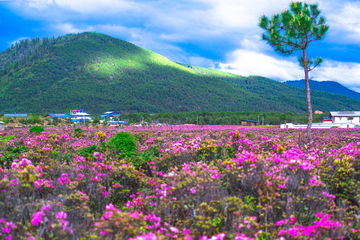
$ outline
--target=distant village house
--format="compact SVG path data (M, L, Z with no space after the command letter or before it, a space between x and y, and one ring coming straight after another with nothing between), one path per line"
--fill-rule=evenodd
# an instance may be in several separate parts
M64 114L47 114L43 117L51 117L56 118L54 117L59 118L70 118L70 115Z
M117 124L121 121L119 121L120 113L119 113L115 111L110 111L106 112L101 115L100 114L101 119L100 122L103 123L105 121L109 123L110 124Z
M92 119L91 115L84 112L80 112L76 113L72 115L71 114L71 118L70 120L74 122L80 122L91 121Z
M23 117L27 118L27 114L4 114L5 117Z
M359 125L360 113L360 111L331 111L329 115L330 116L325 116L322 123L314 123L312 124L312 128L353 128ZM301 128L306 129L308 125L304 124L300 124L286 123L287 124L282 124L281 123L280 128Z
M103 119L104 121L107 120L107 121L112 120L115 118L119 118L120 117L120 113L119 113L115 111L109 111L104 113L100 116L102 121Z
M244 126L259 126L259 122L258 121L250 120L241 120L241 125Z
M5 123L1 121L0 122L0 131L3 131L5 128L5 124L4 126Z
M360 111L332 111L334 112L330 112L329 116L331 119L333 124L334 123L352 123L358 125L359 125L360 113Z

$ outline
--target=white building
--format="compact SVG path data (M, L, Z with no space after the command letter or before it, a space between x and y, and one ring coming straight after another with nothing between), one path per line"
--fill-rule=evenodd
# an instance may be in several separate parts
M331 117L332 121L332 123L354 123L352 124L359 125L360 123L359 121L360 117L360 111L332 111L334 112L330 112L329 116Z
M311 127L312 128L320 128L324 129L331 128L354 128L356 124L352 123L313 123ZM300 124L286 123L287 124L282 124L281 123L280 128L287 129L306 129L308 125L304 124Z
M76 113L72 115L71 116L71 121L76 122L84 122L85 120L90 121L92 120L91 115L83 112L80 112Z
M4 124L6 124L4 122L0 121L0 131L3 131L5 128Z

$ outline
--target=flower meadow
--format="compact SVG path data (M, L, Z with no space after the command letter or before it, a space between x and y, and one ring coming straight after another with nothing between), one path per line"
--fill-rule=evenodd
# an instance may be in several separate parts
M306 144L305 131L263 128L242 128L238 126L163 126L159 127L129 127L122 129L107 127L60 128L30 133L29 129L0 132L0 239L119 239L148 240L165 239L208 240L233 239L237 240L260 239L360 239L360 161L360 129L341 129L313 130L314 143Z

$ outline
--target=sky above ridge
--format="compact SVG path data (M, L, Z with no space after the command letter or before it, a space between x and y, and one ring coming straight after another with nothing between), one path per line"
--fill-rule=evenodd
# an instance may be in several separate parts
M252 75L259 75L280 81L304 79L304 74L297 62L298 53L289 57L283 57L277 54L271 47L261 40L262 29L258 27L259 18L264 13L269 16L284 9L289 7L290 0L181 0L177 1L153 0L7 0L0 0L0 51L4 50L12 44L24 38L61 36L70 33L78 33L86 31L92 31L106 34L132 43L160 54L175 62L190 64L229 72L245 76ZM317 2L330 28L324 40L311 43L307 53L312 57L320 56L326 61L310 73L314 80L330 80L338 82L356 91L360 91L360 1L346 0L322 0Z

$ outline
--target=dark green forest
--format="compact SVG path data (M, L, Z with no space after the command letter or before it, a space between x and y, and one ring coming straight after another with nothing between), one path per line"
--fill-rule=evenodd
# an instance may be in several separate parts
M242 111L306 113L306 103L305 90L262 77L256 76L245 77L189 65L175 63L160 55L132 44L103 34L86 32L88 33L72 34L56 38L39 38L22 40L0 54L0 113L28 112L37 113L64 113L72 109L82 108L89 113L96 114L111 110L130 113L143 112L150 113L204 111L212 112L219 111ZM318 91L312 91L313 110L329 111L334 110L353 110L360 108L360 102L344 96Z
M234 112L208 112L206 111L202 112L197 111L193 112L164 113L148 114L150 113L139 113L121 114L119 119L128 121L128 123L137 123L142 120L151 123L179 124L183 124L216 125L241 125L241 120L250 120L259 121L260 125L264 122L264 125L273 125L288 122L307 123L307 114L294 113L288 112L284 113L274 112L254 112L250 111ZM329 113L322 114L313 114L313 123L322 122L324 116Z
M142 122L152 125L157 125L158 123L171 125L186 124L211 125L241 125L241 120L250 120L259 121L260 125L275 125L287 122L307 123L307 114L295 113L288 112L284 113L274 112L254 112L250 111L222 112L195 111L193 112L175 112L147 113L121 113L118 120L125 121L127 125L134 124L138 124ZM45 124L44 119L47 119L48 125L56 125L61 122L61 121L67 125L73 124L73 122L69 120L62 120L55 117L48 117L44 118L44 115L40 114L33 114L29 113L27 118L0 117L0 120L6 123L11 123L18 122L27 125L39 124L44 125ZM322 114L313 114L313 123L322 122L324 115L325 117L328 113ZM100 124L100 115L94 114L93 122L86 122L85 125L96 125ZM108 122L101 123L107 125Z

